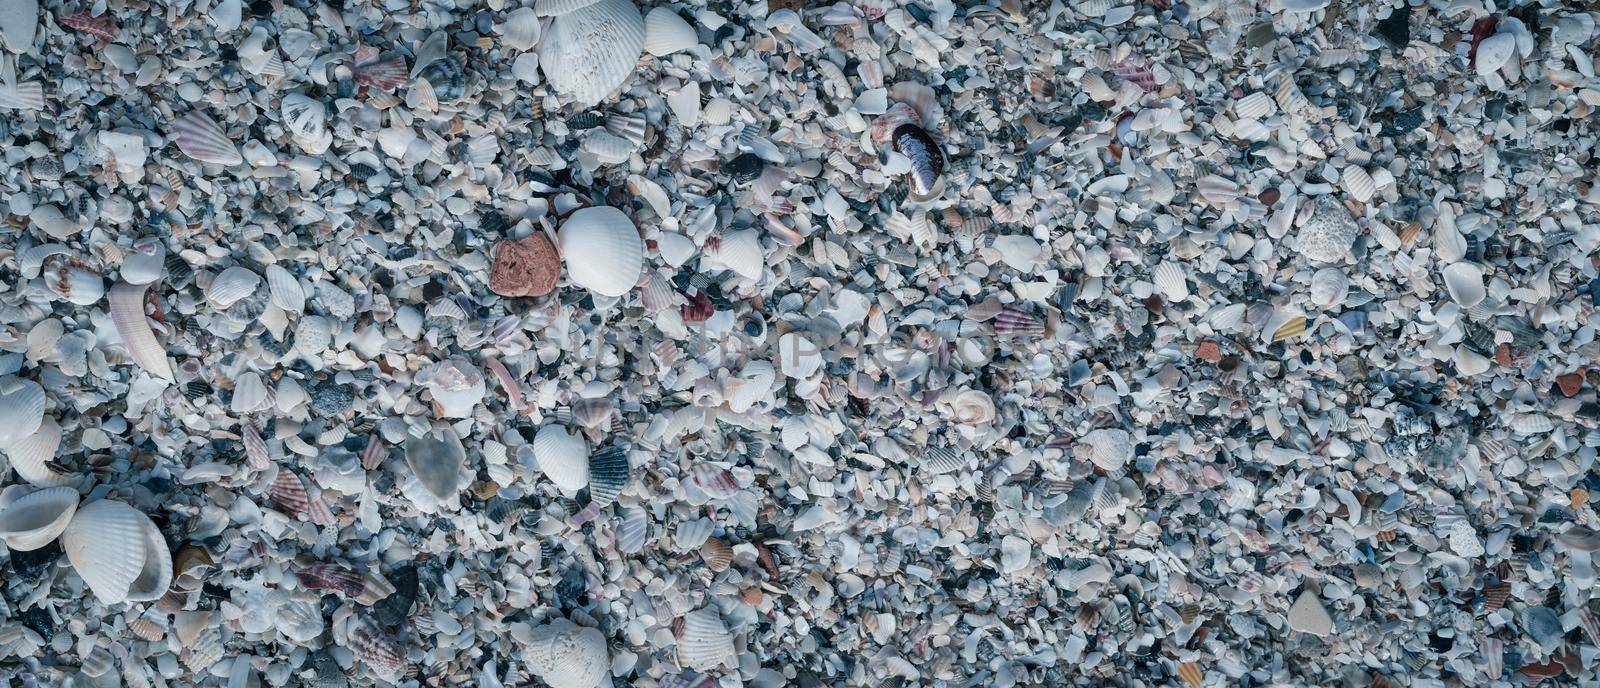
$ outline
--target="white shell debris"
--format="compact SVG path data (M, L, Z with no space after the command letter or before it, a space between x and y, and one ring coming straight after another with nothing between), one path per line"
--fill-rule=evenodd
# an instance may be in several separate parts
M1585 684L1600 671L1600 519L1592 492L1600 487L1600 199L1594 7L1575 2L1028 0L534 0L474 3L339 2L63 3L0 0L0 276L0 685L639 688L927 686L1488 686Z

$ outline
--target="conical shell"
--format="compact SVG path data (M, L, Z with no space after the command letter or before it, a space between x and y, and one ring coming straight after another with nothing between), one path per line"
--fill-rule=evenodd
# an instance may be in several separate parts
M8 446L4 450L18 476L31 485L42 487L54 487L75 483L75 477L57 472L51 464L62 442L62 431L53 418L44 418L34 433Z
M19 498L0 511L0 535L9 549L20 551L31 551L46 546L65 530L76 511L79 499L78 491L67 487L55 487L35 491Z
M650 11L644 18L644 40L643 47L646 52L659 57L690 49L699 44L696 30L676 12L667 7L659 6Z
M1486 295L1486 291L1483 281L1483 269L1474 263L1466 262L1455 262L1440 270L1448 292L1452 299L1463 308L1469 308L1483 301Z
M465 451L459 437L453 429L446 427L439 430L435 430L422 437L410 436L405 443L405 458L413 474L427 491L442 501L447 501L456 495L465 484L462 470L465 460Z
M1181 264L1171 261L1164 261L1155 268L1152 276L1156 287L1167 300L1173 302L1180 302L1186 300L1190 294L1186 272Z
M170 381L174 379L164 349L157 340L146 319L145 310L145 286L120 283L109 290L107 298L109 315L131 359L150 374Z
M200 110L190 112L174 121L171 127L171 135L179 150L188 156L200 162L228 166L241 164L244 160L237 147L227 136L221 126Z
M270 299L274 305L288 313L295 314L303 313L306 296L303 288L297 278L285 268L276 264L269 264L264 271Z
M0 378L0 448L7 447L34 434L43 422L47 399L43 388L37 382L15 377Z
M254 293L260 287L261 277L249 269L239 266L231 266L216 276L206 290L206 296L208 303L217 308L226 308Z
M699 671L710 671L734 659L736 654L732 636L716 609L707 607L688 613L681 621L682 630L678 640L677 655L682 666Z
M720 238L716 248L712 253L723 266L750 280L759 280L764 270L766 262L760 239L760 231L753 229L747 229L728 234Z
M576 284L602 296L619 297L629 292L638 281L643 264L644 244L631 219L620 210L610 207L592 207L577 210L562 224L559 237L562 256L569 278Z
M581 106L597 104L615 92L632 75L645 41L645 22L632 0L600 0L587 6L557 16L539 45L539 65L549 82L562 96Z
M579 434L557 425L547 425L539 430L533 443L534 456L542 472L563 491L576 492L589 484L589 454L586 440Z
M501 27L501 40L502 44L516 51L526 51L537 45L541 37L542 31L542 25L538 14L533 8L523 7L508 14L504 23Z
M172 576L172 563L167 544L153 522L143 513L125 503L112 500L102 500L80 507L61 536L64 550L73 566L102 604L115 604L127 601L149 601L158 599L167 592Z

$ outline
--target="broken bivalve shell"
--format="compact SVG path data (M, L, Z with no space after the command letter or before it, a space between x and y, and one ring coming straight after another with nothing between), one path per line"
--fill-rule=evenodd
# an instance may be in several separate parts
M690 49L699 44L695 29L675 11L665 6L659 6L652 9L644 18L644 51L659 57Z
M0 510L0 537L9 549L19 551L31 551L46 546L65 530L76 511L79 500L77 490L66 487L54 487L34 491L16 499Z
M61 536L64 550L73 566L102 604L156 600L166 593L172 578L172 563L169 549L160 532L148 516L124 502L106 499L80 507Z

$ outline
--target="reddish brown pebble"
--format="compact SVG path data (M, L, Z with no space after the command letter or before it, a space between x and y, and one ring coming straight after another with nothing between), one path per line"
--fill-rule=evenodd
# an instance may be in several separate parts
M1264 205L1270 208L1277 203L1281 196L1281 192L1276 188L1268 188L1260 193L1258 200Z
M490 290L502 296L519 297L541 296L553 291L559 279L561 271L560 259L552 243L540 232L524 238L503 240L496 248L489 281Z
M1564 396L1569 398L1574 397L1578 394L1581 389L1583 382L1583 370L1556 377L1556 382Z
M1503 367L1511 368L1513 364L1510 356L1509 347L1503 343L1496 351L1494 358L1497 363Z
M1221 356L1220 347L1214 342L1210 341L1206 341L1201 343L1195 353L1196 357L1208 361L1215 363L1221 360Z

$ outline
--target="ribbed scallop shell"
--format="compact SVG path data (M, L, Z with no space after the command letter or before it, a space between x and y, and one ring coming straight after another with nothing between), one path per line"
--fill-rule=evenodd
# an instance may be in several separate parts
M285 268L276 264L270 264L264 269L265 279L271 300L274 305L290 314L299 314L304 312L306 295L302 286L297 278Z
M180 151L199 162L229 166L241 164L244 160L236 145L227 136L221 126L201 111L194 110L175 120L171 126L171 134Z
M722 540L717 538L708 538L698 551L709 569L715 572L725 571L731 564L734 554L732 547Z
M689 613L680 620L681 631L678 635L677 653L679 661L683 666L699 671L710 671L734 659L736 654L732 636L716 609L707 607Z
M7 447L35 433L43 422L47 399L43 387L34 381L13 377L0 378L0 448Z
M1551 432L1554 428L1554 424L1548 416L1536 413L1515 413L1508 416L1505 423L1514 431L1521 434L1542 434Z
M1044 322L1036 316L1011 305L1005 305L995 317L993 323L994 332L1000 335L1023 336L1039 336L1044 334L1045 330Z
M325 625L319 605L313 601L292 599L279 608L277 614L277 629L290 639L302 643L308 642L322 635Z
M0 85L0 109L37 110L45 107L45 96L42 82L30 81L9 86Z
M533 442L534 457L544 475L563 490L570 492L580 490L589 484L590 475L589 454L586 440L580 434L572 432L559 425L547 425L539 430Z
M1359 166L1351 164L1346 166L1342 172L1342 185L1347 194L1356 200L1365 203L1370 200L1376 191L1376 184L1366 170Z
M558 15L539 45L539 68L558 93L575 104L585 106L599 103L617 90L632 74L645 41L645 22L632 0L599 0L593 4Z
M648 539L650 522L648 513L644 509L637 507L627 507L622 510L623 515L616 532L616 546L619 552L630 554L641 551L647 543Z
M1306 115L1310 108L1310 103L1292 78L1286 76L1281 78L1275 92L1275 101L1284 112L1291 115Z
M746 229L721 236L710 252L722 265L749 280L755 281L760 279L766 266L766 256L760 240L760 231L755 229Z
M939 233L937 226L931 222L925 212L915 211L911 214L907 215L897 210L886 221L886 228L892 235L905 238L918 246L930 247L938 245Z
M335 591L353 599L361 595L365 586L363 574L349 567L324 562L311 564L297 568L292 573L303 588L314 591Z
M247 371L235 378L230 405L230 411L236 415L243 415L264 410L272 406L273 400L270 390L259 374L253 371Z
M1275 103L1267 94L1260 92L1254 92L1236 101L1233 106L1234 113L1239 120L1260 120L1272 114L1275 110Z
M297 138L305 140L313 140L321 138L326 131L327 112L324 104L301 93L291 93L283 97L280 108L284 126Z
M622 113L611 113L606 116L604 127L606 131L629 142L634 149L644 144L648 121L644 115L639 113L622 114ZM663 199L659 202L663 204L662 208L668 202L664 199L664 193L659 190L659 187L654 187L656 191L663 193Z
M594 4L600 0L536 0L534 7L536 14L541 17L547 17L564 15Z
M102 604L115 604L127 601L150 601L158 599L167 592L172 576L172 563L167 544L153 522L143 513L125 503L112 500L101 500L81 507L61 536L63 548L73 566Z
M589 491L590 505L602 508L615 502L617 497L627 485L632 471L626 448L619 446L613 446L601 450L591 457L589 465Z
M254 293L261 284L261 277L249 269L239 266L231 266L216 276L206 290L206 296L208 303L217 308L226 308Z
M62 441L62 430L53 418L43 418L34 433L5 447L5 452L18 476L29 484L40 487L53 487L73 484L77 477L57 472L51 463L55 457Z
M631 219L623 211L610 207L591 207L575 211L561 226L559 237L561 251L569 279L574 283L602 296L619 297L629 292L638 281L643 264L644 244Z
M465 451L459 437L453 429L446 427L430 432L423 437L409 436L405 443L405 456L407 464L416 478L427 491L442 501L447 501L458 494L465 483L462 470L465 460Z
M646 52L659 57L690 49L699 44L696 30L676 12L667 7L659 6L650 11L644 18L644 37L643 48Z
M1312 304L1320 308L1328 308L1342 302L1349 292L1349 281L1343 271L1337 268L1328 267L1319 270L1312 276L1309 287L1309 297Z
M1164 261L1155 268L1152 275L1153 282L1157 288L1168 301L1179 302L1186 300L1190 295L1186 270L1181 264L1171 261Z
M31 551L46 546L63 532L76 512L79 496L76 490L66 487L55 487L34 491L17 499L0 511L0 537L9 549L17 551Z
M690 552L698 550L713 534L715 525L710 519L698 518L682 521L678 524L675 530L673 538L673 546L677 552Z
M394 637L363 614L358 613L345 639L344 647L364 663L375 675L388 682L397 682L406 672L405 654Z
M581 146L583 151L591 155L602 164L618 164L628 159L637 148L636 144L602 129L594 129L584 139Z
M739 487L729 470L714 465L703 463L699 463L689 468L685 481L711 499L725 499L731 497L739 491Z
M968 464L967 454L954 448L940 446L927 448L920 461L920 470L931 475L937 475L961 470L966 468Z
M526 51L538 44L542 34L542 25L538 14L533 8L523 7L508 14L500 30L502 44L516 51Z

